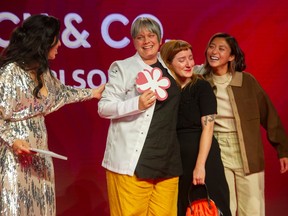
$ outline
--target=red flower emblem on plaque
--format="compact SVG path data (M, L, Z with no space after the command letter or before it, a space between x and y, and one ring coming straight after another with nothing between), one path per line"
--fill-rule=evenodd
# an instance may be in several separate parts
M155 92L157 100L162 101L164 101L168 96L168 94L166 90L170 87L170 81L167 77L163 77L163 73L162 73L161 69L156 67L157 68L153 68L151 72L150 71L145 69L142 71L138 73L136 80L136 85L138 92L142 93L143 92L149 89L150 89Z

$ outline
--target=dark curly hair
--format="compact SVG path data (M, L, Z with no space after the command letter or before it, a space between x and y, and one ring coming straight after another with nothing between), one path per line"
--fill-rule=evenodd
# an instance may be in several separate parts
M40 15L32 15L23 22L21 26L15 28L10 37L9 45L2 51L0 61L0 67L13 62L15 63L24 70L28 71L32 70L36 72L36 76L38 84L33 91L33 95L39 99L39 90L43 87L43 83L41 79L41 75L47 71L51 72L49 67L48 56L49 50L58 43L59 38L60 26L60 21L56 18L52 16Z

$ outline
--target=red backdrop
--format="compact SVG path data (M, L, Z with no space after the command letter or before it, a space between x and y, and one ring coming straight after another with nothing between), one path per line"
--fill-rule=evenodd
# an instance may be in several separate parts
M284 0L273 1L265 0L245 0L237 1L221 0L217 1L207 0L156 0L137 1L133 0L60 0L36 0L32 1L0 0L0 51L7 45L11 31L30 14L44 13L58 17L62 21L61 38L62 45L58 50L59 54L51 64L52 69L65 84L81 87L93 88L107 81L107 71L109 66L113 61L133 55L135 51L130 39L130 25L136 17L142 14L148 14L158 19L163 29L163 39L181 39L186 40L192 44L196 63L201 64L204 60L204 51L207 43L212 34L221 31L227 32L235 36L246 55L247 71L251 72L259 81L270 97L277 109L287 131L288 127L287 107L288 96L286 88L287 82L287 69L286 65L288 29L288 3ZM68 156L68 161L54 159L56 177L57 211L59 216L88 215L96 215L105 216L109 213L105 180L105 172L101 165L109 121L100 118L97 113L97 100L77 104L69 105L50 115L46 119L48 129L50 149L58 153ZM287 208L288 198L288 174L280 175L280 167L274 150L268 143L263 132L266 163L266 216L283 215Z

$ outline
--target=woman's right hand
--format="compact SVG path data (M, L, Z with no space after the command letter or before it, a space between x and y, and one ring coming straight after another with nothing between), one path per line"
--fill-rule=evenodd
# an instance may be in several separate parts
M102 92L103 92L105 88L105 84L103 84L98 87L94 89L92 89L92 94L94 99L95 98L99 100L100 100L102 96Z
M156 99L155 93L152 90L148 90L144 92L143 93L139 98L139 105L138 103L139 110L143 110L142 111L150 107L155 103Z
M198 167L196 166L193 171L193 184L195 185L202 184L200 185L205 184L205 176L206 174L205 167L203 166Z
M13 144L12 147L13 151L17 154L15 155L24 154L32 154L31 150L30 152L30 147L29 143L24 140L16 139Z

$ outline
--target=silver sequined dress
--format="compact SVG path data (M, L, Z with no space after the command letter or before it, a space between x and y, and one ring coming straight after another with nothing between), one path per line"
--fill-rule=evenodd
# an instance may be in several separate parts
M44 216L56 215L55 196L54 173L52 158L48 156L39 155L27 156L18 156L14 154L11 146L15 139L20 139L25 140L34 148L48 150L47 139L47 134L44 116L58 109L66 104L86 100L92 97L92 89L79 89L63 85L58 79L52 79L48 72L43 76L45 85L48 90L48 95L37 99L33 96L33 91L35 84L28 73L24 71L14 63L11 63L0 69L0 216Z

